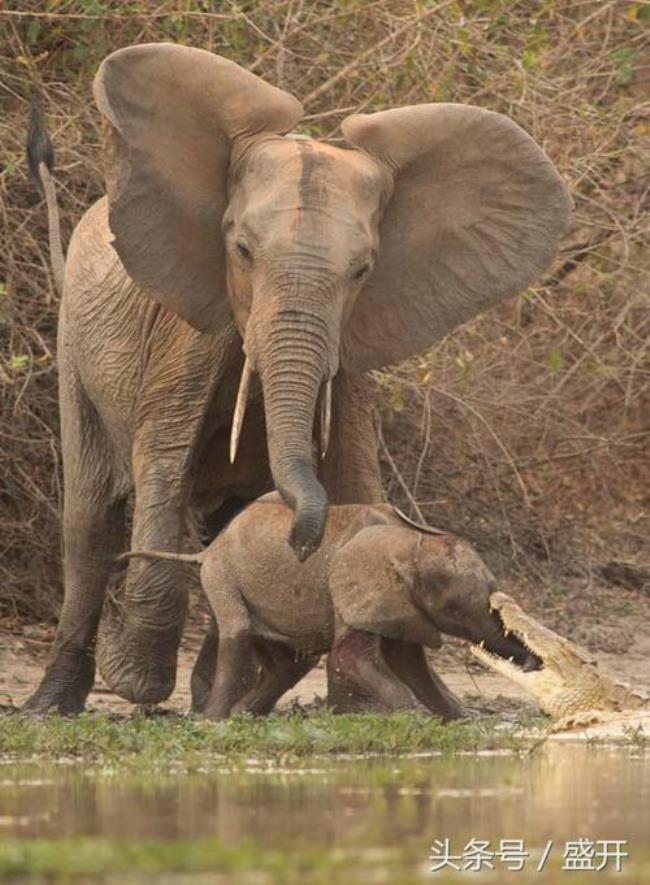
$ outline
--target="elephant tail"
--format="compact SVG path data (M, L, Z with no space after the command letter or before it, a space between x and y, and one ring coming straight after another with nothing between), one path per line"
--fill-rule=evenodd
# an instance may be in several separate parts
M201 565L205 559L206 550L193 554L187 554L159 551L131 551L124 553L117 557L116 561L122 561L138 557L154 560L165 560L192 563Z
M61 237L59 214L53 173L54 167L54 149L45 125L42 102L39 94L34 94L31 103L27 142L27 155L30 172L37 187L45 196L47 207L50 257L55 285L59 296L62 294L64 273L64 256Z
M415 521L410 518L401 510L397 506L393 505L393 509L398 518L408 525L415 528L420 532L435 535L449 535L447 531Z

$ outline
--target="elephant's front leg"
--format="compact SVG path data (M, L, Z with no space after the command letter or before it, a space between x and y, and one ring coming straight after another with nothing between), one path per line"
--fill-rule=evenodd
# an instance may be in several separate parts
M187 606L187 591L183 565L179 563L135 559L130 561L123 595L108 606L100 630L97 653L98 666L109 687L117 694L134 703L151 704L163 701L171 694L175 686L177 657ZM136 475L136 490L131 549L179 552L185 523L185 494L175 465L165 465L159 461L155 466Z
M339 713L373 712L388 713L409 711L428 714L429 710L418 698L409 686L399 678L386 663L382 650L382 638L378 635L340 625L337 629L334 645L327 662L328 686L328 703Z
M433 713L446 721L461 718L466 714L461 702L429 666L422 646L414 643L384 638L381 645L385 662L398 677L409 686L420 701Z

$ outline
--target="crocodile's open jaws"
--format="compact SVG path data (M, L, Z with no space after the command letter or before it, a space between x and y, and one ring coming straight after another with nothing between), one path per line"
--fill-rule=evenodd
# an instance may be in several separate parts
M491 653L481 645L472 645L472 652L481 662L512 680L536 698L543 710L564 727L584 719L592 721L600 714L637 709L645 705L650 698L600 671L594 657L573 643L544 626L525 613L517 603L505 593L497 592L491 596L491 606L500 616L506 637L512 632L532 655L522 666ZM541 660L541 667L535 664Z

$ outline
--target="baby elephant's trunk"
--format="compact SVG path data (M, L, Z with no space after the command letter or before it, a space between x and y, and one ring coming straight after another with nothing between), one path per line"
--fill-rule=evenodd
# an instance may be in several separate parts
M124 553L117 557L116 561L122 561L138 557L153 560L165 560L201 564L205 557L205 550L198 553L192 554L187 554L157 551L131 551Z

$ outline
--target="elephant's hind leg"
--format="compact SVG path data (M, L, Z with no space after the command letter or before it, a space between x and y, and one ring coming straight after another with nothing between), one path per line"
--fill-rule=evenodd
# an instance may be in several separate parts
M192 712L203 713L212 687L212 683L216 667L218 648L218 630L213 616L192 671L191 682ZM221 507L205 516L205 533L204 544L208 545L226 528L230 521L242 511L250 502L244 498L232 497L226 500Z
M222 719L230 715L237 702L251 690L256 683L259 666L252 635L248 610L237 584L236 572L229 560L226 547L217 540L212 546L201 570L201 582L212 610L217 627L218 643L214 676L204 712L207 718Z
M255 640L255 648L260 667L258 679L253 689L238 701L232 712L245 712L257 715L264 715L270 713L279 699L291 688L299 682L318 662L320 655L306 655L298 656L292 648L280 642L269 640Z
M111 568L123 542L124 522L124 501L112 493L113 481L108 444L98 417L79 384L72 380L66 366L61 367L61 383L63 458L65 491L63 523L65 596L51 655L40 686L24 705L24 711L40 714L53 710L66 716L83 711L86 698L93 684L95 671L94 642Z
M210 695L217 663L219 644L218 630L214 616L212 618L192 671L191 678L192 713L203 713Z
M422 646L408 642L383 638L381 644L384 660L397 677L409 686L418 699L422 703L433 713L446 721L461 718L466 714L459 700L428 665Z
M216 720L226 718L232 714L237 704L255 685L259 669L253 641L247 627L233 632L220 632L217 668L211 692L204 711L207 718Z

